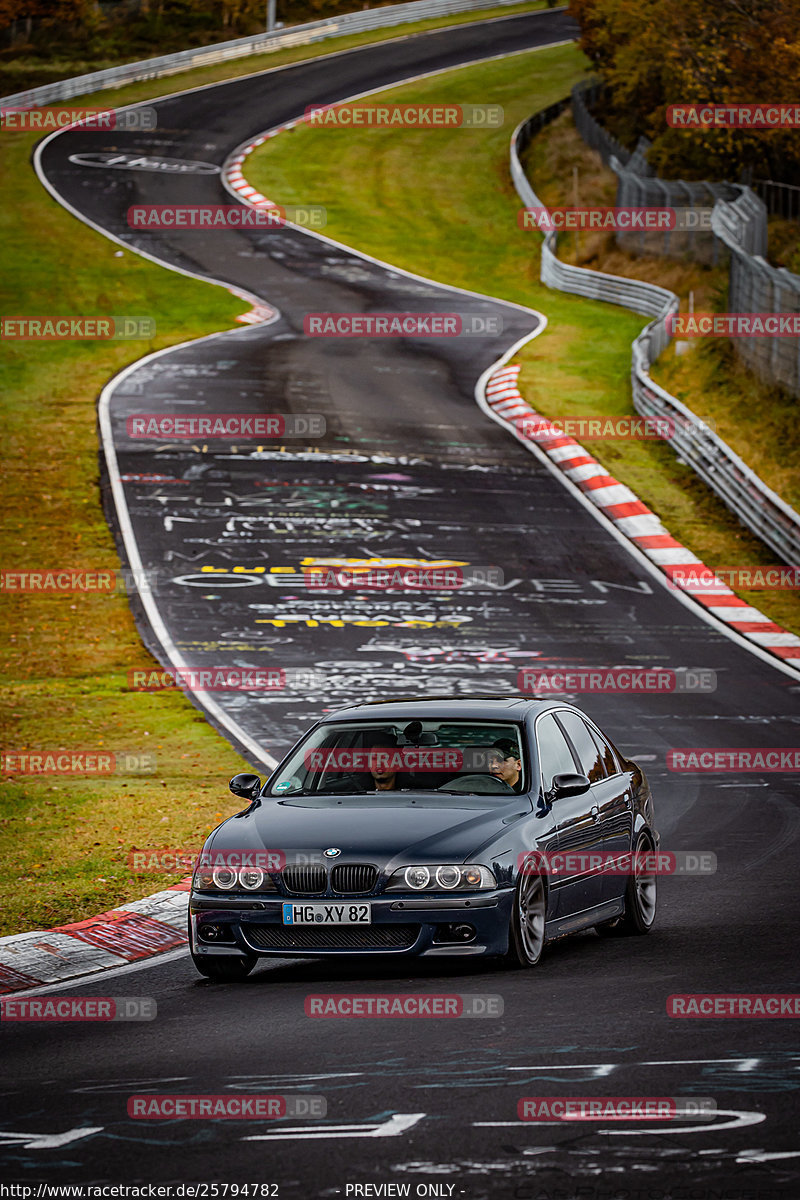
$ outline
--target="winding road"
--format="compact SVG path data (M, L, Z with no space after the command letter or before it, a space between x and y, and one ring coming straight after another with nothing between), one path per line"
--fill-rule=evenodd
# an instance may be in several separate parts
M264 965L236 988L199 981L185 952L62 993L155 996L159 1017L146 1023L17 1027L4 1049L2 1150L7 1177L38 1182L274 1181L283 1198L354 1196L353 1185L411 1185L410 1195L563 1200L689 1200L797 1195L800 1161L796 1102L800 1056L783 1020L669 1019L665 1000L677 992L790 992L796 986L798 785L792 774L676 774L666 769L667 752L678 747L789 747L798 743L798 675L757 655L679 596L547 467L475 404L477 378L542 325L537 312L416 278L300 230L142 233L125 224L130 204L231 203L219 170L172 172L129 168L141 156L222 167L235 147L320 105L428 72L569 38L574 28L564 12L547 12L417 35L159 99L157 130L107 133L78 130L46 139L36 159L42 179L63 204L108 235L173 267L232 287L275 312L274 319L162 352L118 375L101 398L107 506L124 562L155 573L160 586L134 607L143 638L164 665L277 667L287 672L287 688L260 696L198 692L193 699L255 765L270 765L319 712L360 697L515 692L522 666L630 665L713 670L716 691L658 695L587 695L576 699L627 753L642 758L653 786L664 848L715 853L716 875L661 881L659 925L650 938L609 942L589 933L555 945L534 973L509 974L491 968L291 962ZM449 594L311 593L303 569L325 559L444 560L500 569L502 580ZM144 442L128 437L126 420L135 413L322 413L326 435L275 446ZM306 994L325 991L476 992L502 995L503 1017L451 1025L444 1021L314 1021L303 1014ZM147 1089L193 1093L272 1092L326 1096L328 1115L321 1121L132 1121L125 1098ZM711 1122L535 1124L517 1122L516 1106L522 1095L712 1096L719 1111ZM463 313L500 318L503 334L469 339L310 339L302 335L310 311Z

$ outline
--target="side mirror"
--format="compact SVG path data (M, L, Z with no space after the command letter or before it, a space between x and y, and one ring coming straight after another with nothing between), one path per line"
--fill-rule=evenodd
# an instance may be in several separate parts
M590 783L586 775L575 773L562 773L553 777L553 789L556 799L580 795L586 792L590 787Z
M251 801L257 799L261 791L262 784L259 776L255 774L245 773L239 773L230 780L229 787L230 791L236 796Z

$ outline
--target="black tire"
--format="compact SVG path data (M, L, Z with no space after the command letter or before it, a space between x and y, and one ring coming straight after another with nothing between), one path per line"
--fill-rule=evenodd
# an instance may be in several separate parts
M509 949L503 964L512 969L529 969L537 966L541 959L545 941L545 926L547 902L547 893L544 879L541 875L521 871L515 892L509 931Z
M596 927L597 933L601 936L637 936L647 934L654 928L657 906L656 874L639 874L633 871L629 876L625 892L624 911L620 917ZM651 854L655 851L652 842L646 834L640 834L636 842L634 857L643 854Z
M257 961L257 956L200 956L192 952L192 959L197 970L205 977L218 982L235 982L243 979L251 972Z

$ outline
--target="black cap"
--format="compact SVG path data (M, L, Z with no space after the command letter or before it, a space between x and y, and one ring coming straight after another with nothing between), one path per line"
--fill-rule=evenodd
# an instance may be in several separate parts
M511 738L502 738L494 742L492 748L500 750L505 757L513 757L519 759L520 755L519 746Z

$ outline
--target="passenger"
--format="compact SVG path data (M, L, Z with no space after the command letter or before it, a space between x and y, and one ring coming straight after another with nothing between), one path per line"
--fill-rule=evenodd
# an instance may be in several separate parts
M504 781L514 792L518 793L522 792L522 764L519 754L519 746L511 739L498 739L491 748L489 762L489 770L492 775Z

